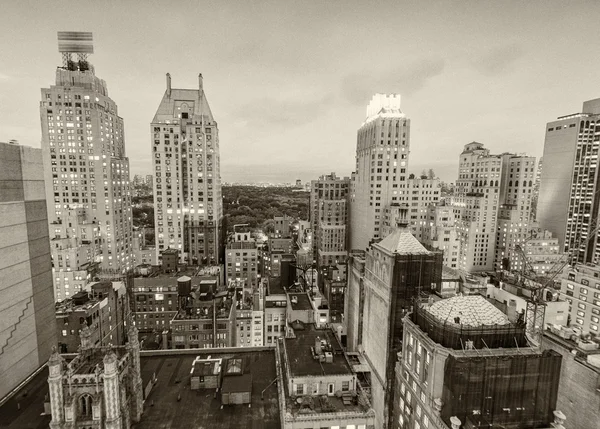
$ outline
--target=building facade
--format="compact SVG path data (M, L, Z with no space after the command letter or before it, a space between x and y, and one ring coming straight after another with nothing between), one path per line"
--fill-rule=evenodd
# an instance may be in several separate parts
M90 285L90 290L79 292L68 299L56 304L56 330L58 338L58 345L60 353L76 353L81 342L81 333L83 329L87 329L90 342L93 346L123 345L125 337L124 322L129 310L125 284L121 282L99 282Z
M458 269L458 263L460 243L457 230L457 222L454 210L452 206L448 205L444 201L436 205L430 205L427 210L427 219L422 231L423 243L433 248L438 249L443 251L443 262L444 266L452 269Z
M109 97L106 82L98 78L88 60L88 54L93 52L91 33L79 33L59 32L59 49L63 57L63 64L57 68L55 84L41 90L40 112L42 133L42 148L49 227L53 241L53 259L56 299L60 300L74 293L77 284L85 281L90 263L98 263L100 269L110 273L122 273L133 268L131 196L129 178L129 162L125 150L123 118L119 117L116 103ZM73 52L77 52L77 59L73 58Z
M561 299L566 300L569 304L569 325L577 327L582 333L590 333L598 336L600 324L600 267L593 265L578 264L574 267L567 267L563 272L560 279L560 291Z
M347 255L348 231L348 199L350 183L350 178L338 178L334 173L322 176L317 180L311 181L310 204L310 221L313 233L313 254L319 268L334 265L345 263Z
M218 126L213 116L204 92L202 75L199 75L199 89L171 89L171 77L167 73L167 88L151 124L152 150L155 177L154 190L155 232L156 236L157 254L170 247L179 250L180 262L194 264L219 263L224 243L222 226L223 214L221 188Z
M0 398L2 398L37 369L44 364L56 342L56 333L54 319L54 297L52 285L52 270L41 150L12 144L0 143L0 300L1 304L0 339Z
M257 286L258 272L258 250L255 240L251 237L249 233L235 233L234 240L227 243L225 254L225 268L226 278L228 283L234 282L237 284L244 284L246 288L251 290Z
M395 392L394 428L487 428L491 427L518 428L549 428L554 420L561 362L561 357L558 353L528 346L524 324L511 324L504 314L480 296L459 296L435 302L431 300L417 303L412 313L404 318L403 348L395 367L396 386Z
M452 202L454 213L458 221L457 230L460 243L459 250L458 269L465 272L492 271L496 269L510 269L510 260L514 261L512 269L518 269L521 260L514 250L515 245L524 242L532 228L530 216L536 166L535 158L505 153L495 156L479 142L473 142L466 145L459 158L459 174Z
M599 146L600 129L596 126L600 120L600 98L583 102L582 113L564 116L547 124L543 156L545 167L542 171L537 209L537 219L541 228L549 230L558 238L561 252L570 252L573 262L590 263L599 263L600 243L598 239L598 232L595 228L600 199L597 192L599 179L597 157Z
M298 323L294 335L277 342L276 352L278 377L281 381L278 385L280 403L286 411L282 417L282 429L337 427L361 429L373 429L377 427L374 411L371 406L369 394L362 387L357 375L350 365L334 332L327 329L317 329L314 325Z
M86 429L91 427L102 429L128 429L140 421L144 403L140 364L139 344L135 327L130 325L128 333L128 345L118 347L93 347L84 335L81 340L81 348L76 357L67 364L55 349L48 362L49 372L48 381L50 406L52 419L49 425L51 429L65 429L69 428Z
M402 318L412 307L414 299L422 293L430 293L441 288L442 268L442 253L428 251L419 243L404 224L381 241L371 244L364 255L353 253L351 260L351 270L348 283L346 320L347 343L348 351L359 352L368 362L373 405L376 415L376 427L394 427L391 420L394 407L394 368L396 357L402 346Z
M400 95L376 94L368 105L365 121L357 133L356 170L352 174L350 188L350 220L349 249L365 250L371 240L383 237L381 229L384 209L392 202L392 198L406 196L406 189L400 186L406 184L410 142L410 121L400 108Z

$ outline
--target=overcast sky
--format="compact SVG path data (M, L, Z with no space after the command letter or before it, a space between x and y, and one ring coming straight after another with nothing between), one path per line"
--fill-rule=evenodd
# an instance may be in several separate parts
M150 173L150 122L165 91L165 72L171 72L173 87L196 88L198 72L203 73L205 92L219 126L223 181L305 181L332 171L348 176L354 166L356 135L372 93L401 93L403 110L411 119L411 151L408 171L418 173L425 168L433 168L443 180L455 181L458 156L464 144L474 140L481 142L495 152L524 152L537 157L542 155L545 123L561 115L579 112L584 100L600 97L600 2L528 1L377 1L218 1L213 2L155 1L79 1L73 2L3 1L0 46L0 141L18 139L21 144L39 147L41 138L39 114L40 88L54 84L54 70L61 62L55 33L62 30L93 31L95 52L90 58L98 76L107 82L109 92L125 122L126 149L133 173Z

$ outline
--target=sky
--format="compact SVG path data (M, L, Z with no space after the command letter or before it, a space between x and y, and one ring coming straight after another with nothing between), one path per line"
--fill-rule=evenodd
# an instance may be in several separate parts
M560 116L581 111L582 101L600 97L600 24L600 2L594 1L347 1L84 1L2 1L2 6L3 21L0 42L0 142L16 138L20 144L39 147L41 137L39 113L40 89L54 84L54 74L62 59L57 50L57 31L93 31L95 53L90 58L98 76L107 82L109 92L125 122L125 138L132 174L151 174L150 123L165 91L165 73L171 73L173 88L196 88L198 72L203 74L205 93L219 127L222 180L228 182L279 182L306 181L331 172L348 177L355 165L356 132L365 118L366 106L374 93L401 93L403 111L411 120L409 171L416 174L431 167L443 181L455 181L462 146L474 140L483 143L494 153L511 152L542 156L546 123Z

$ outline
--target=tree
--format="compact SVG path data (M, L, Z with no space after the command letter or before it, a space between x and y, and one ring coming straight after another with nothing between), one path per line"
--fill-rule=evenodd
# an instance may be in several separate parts
M435 175L434 170L430 168L428 171L428 179L435 179L436 176Z
M411 173L409 176L409 179L415 179L415 174Z
M421 179L426 179L428 178L427 173L425 169L423 169L420 176Z

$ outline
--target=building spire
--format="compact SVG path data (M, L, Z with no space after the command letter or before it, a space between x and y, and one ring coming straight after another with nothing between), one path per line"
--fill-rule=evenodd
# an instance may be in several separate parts
M171 95L171 77L170 73L166 73L166 88L167 96L170 97Z

